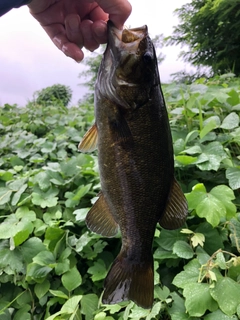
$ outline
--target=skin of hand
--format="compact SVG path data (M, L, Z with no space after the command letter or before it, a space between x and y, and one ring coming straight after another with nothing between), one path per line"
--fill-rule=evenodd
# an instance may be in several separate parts
M131 12L131 4L126 0L41 0L32 0L28 6L32 15L41 25L56 46L66 55L74 59L75 61L80 62L84 57L83 51L81 50L84 46L87 50L93 51L98 48L100 44L107 42L107 28L106 21L110 18L117 28L122 29L125 22Z

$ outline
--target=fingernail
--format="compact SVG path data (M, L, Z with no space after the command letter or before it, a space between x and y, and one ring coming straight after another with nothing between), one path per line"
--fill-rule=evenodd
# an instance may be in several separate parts
M79 24L80 20L77 16L73 16L73 18L72 16L70 20L69 18L69 25L70 29L75 30L77 30L79 28Z

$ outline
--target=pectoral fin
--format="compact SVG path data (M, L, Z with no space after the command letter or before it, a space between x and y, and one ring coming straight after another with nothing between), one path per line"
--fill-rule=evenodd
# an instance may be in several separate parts
M159 221L159 223L163 228L168 229L177 229L181 227L184 223L186 219L188 212L187 200L186 199L177 181L176 182L175 178L172 184L172 187L169 194L168 201L163 214Z
M86 223L88 227L91 231L106 237L112 237L116 235L118 231L118 225L115 221L111 213L103 194L101 192L100 196L88 213L86 219Z
M97 142L98 138L97 127L95 123L91 128L87 131L82 140L79 144L78 146L78 150L84 153L86 152L90 152L94 151L97 147Z

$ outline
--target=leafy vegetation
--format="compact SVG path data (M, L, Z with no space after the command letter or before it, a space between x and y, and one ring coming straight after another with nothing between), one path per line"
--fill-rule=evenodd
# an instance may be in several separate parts
M240 40L240 4L238 0L194 0L185 4L180 8L175 11L178 16L180 23L174 29L173 35L169 37L171 44L179 44L189 46L188 50L182 52L181 55L185 61L189 62L197 66L201 65L210 67L215 74L228 72L230 71L240 76L239 48Z
M36 99L36 103L39 104L47 106L47 105L58 104L62 105L66 107L69 103L72 97L72 90L67 86L59 84L57 84L50 87L45 88L40 91L35 92Z
M87 104L67 109L55 104L46 106L30 103L24 108L7 105L0 108L0 245L0 320L83 319L90 320L165 319L182 320L193 319L220 320L236 319L240 317L240 216L239 212L240 194L240 136L239 121L240 99L240 80L230 74L209 80L201 79L191 85L179 84L165 85L163 89L167 103L174 144L176 175L186 195L189 205L189 218L181 230L169 231L157 227L153 247L155 266L155 302L152 310L144 310L129 302L109 306L100 304L103 282L110 265L120 248L120 238L106 239L90 232L83 221L100 188L96 154L80 154L77 150L78 142L94 120L92 104Z

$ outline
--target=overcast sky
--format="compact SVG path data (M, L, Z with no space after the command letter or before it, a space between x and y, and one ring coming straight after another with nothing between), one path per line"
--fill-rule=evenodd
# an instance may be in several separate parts
M15 8L0 18L0 37L1 41L0 50L0 106L5 103L25 105L27 101L32 99L34 92L41 89L58 83L70 86L73 91L72 105L82 98L87 89L83 86L79 85L81 81L77 76L82 72L84 67L82 63L79 64L64 55L61 51L56 48L35 19L31 17L26 6L16 9ZM130 0L133 7L132 13L126 23L127 26L138 27L146 24L151 36L162 33L166 36L171 35L173 26L178 24L177 17L173 15L174 9L178 8L191 0L171 0L167 1L157 0L148 0L144 1L134 0ZM167 56L164 61L160 66L160 73L161 79L164 83L170 79L170 74L187 68L182 61L176 58L182 48L176 47L168 47L163 49L163 53Z

